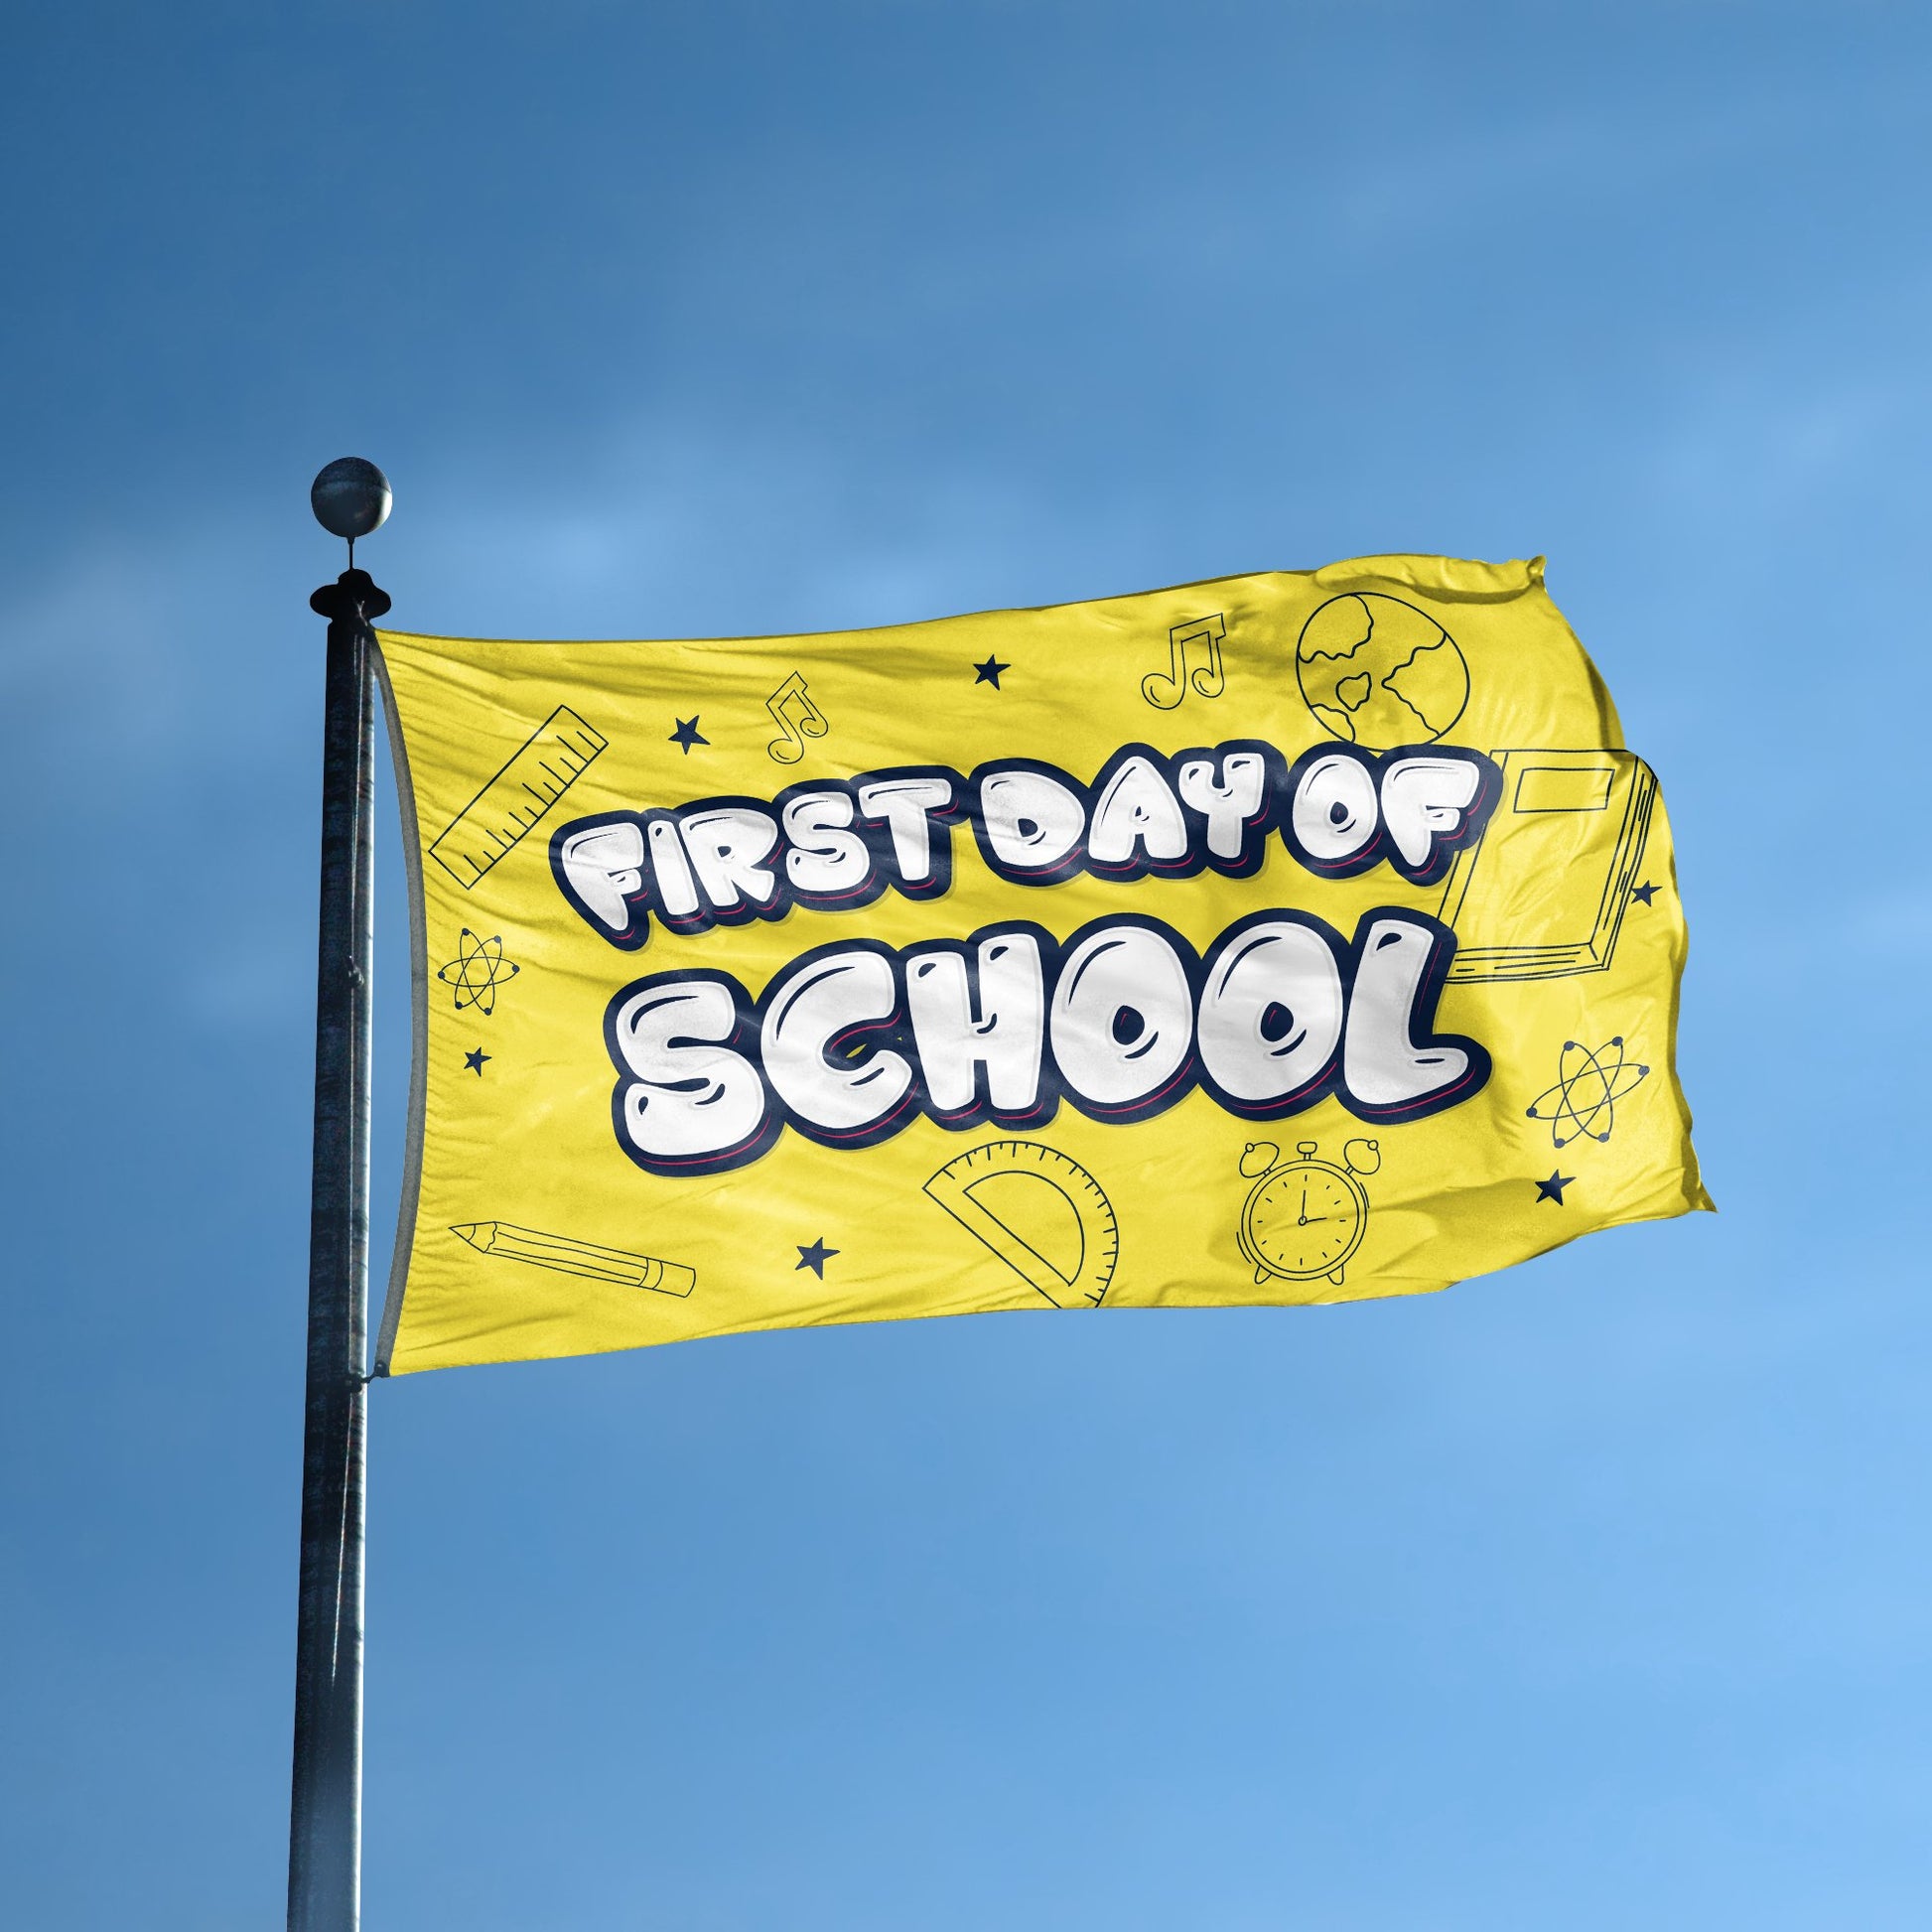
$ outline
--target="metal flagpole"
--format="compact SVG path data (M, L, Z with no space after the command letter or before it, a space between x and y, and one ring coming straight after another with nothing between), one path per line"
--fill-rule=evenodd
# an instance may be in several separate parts
M373 774L372 621L389 611L390 599L353 565L353 540L380 526L392 497L383 473L361 459L342 459L317 476L311 498L319 522L349 542L349 569L311 597L312 609L328 619L308 1340L288 1914L289 1932L356 1932L359 1918L362 1657L372 937Z

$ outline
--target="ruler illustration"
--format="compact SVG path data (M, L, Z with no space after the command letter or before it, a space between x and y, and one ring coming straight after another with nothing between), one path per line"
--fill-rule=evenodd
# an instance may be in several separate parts
M570 708L559 706L430 846L431 855L468 891L517 844L608 744L608 740Z

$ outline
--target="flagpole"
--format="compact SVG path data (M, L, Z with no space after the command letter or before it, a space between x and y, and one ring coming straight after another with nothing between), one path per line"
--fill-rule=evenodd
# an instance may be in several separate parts
M288 1911L289 1932L355 1932L359 1922L362 1673L373 850L373 620L388 612L390 600L353 562L354 539L375 529L389 513L390 489L379 469L358 459L342 459L317 476L311 498L319 522L349 543L349 569L312 596L311 609L328 618L307 1369Z

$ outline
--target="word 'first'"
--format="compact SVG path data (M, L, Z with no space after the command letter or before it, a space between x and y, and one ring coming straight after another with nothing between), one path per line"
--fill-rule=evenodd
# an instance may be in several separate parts
M613 997L605 1017L606 1044L618 1074L612 1113L619 1146L652 1174L697 1174L740 1167L763 1155L785 1126L824 1146L864 1149L926 1117L945 1130L1040 1127L1064 1101L1093 1119L1122 1124L1156 1117L1198 1087L1227 1112L1262 1121L1299 1113L1330 1095L1361 1119L1392 1124L1418 1119L1468 1100L1488 1079L1491 1057L1474 1039L1434 1032L1436 1007L1456 942L1449 928L1423 914L1386 906L1365 914L1349 942L1322 920L1295 910L1262 910L1228 927L1202 955L1165 921L1128 913L1094 920L1062 943L1031 921L993 924L964 941L934 940L900 950L867 938L818 948L787 964L755 999L733 975L709 969L669 971L634 981Z
M1350 878L1384 860L1411 885L1430 886L1445 877L1457 851L1479 836L1499 792L1498 767L1479 753L1441 747L1403 748L1378 756L1353 747L1318 747L1289 765L1280 751L1256 740L1168 755L1134 744L1117 751L1089 785L1050 763L1021 759L985 762L968 777L947 766L905 766L792 785L769 801L734 796L705 798L673 808L606 813L569 822L553 836L549 856L558 887L582 917L615 946L633 951L646 943L651 915L676 934L782 917L791 904L842 911L868 905L890 888L912 899L937 898L952 883L952 830L967 824L990 871L1017 886L1053 886L1082 872L1110 880L1189 877L1206 870L1241 879L1260 870L1273 832L1302 866L1324 879Z

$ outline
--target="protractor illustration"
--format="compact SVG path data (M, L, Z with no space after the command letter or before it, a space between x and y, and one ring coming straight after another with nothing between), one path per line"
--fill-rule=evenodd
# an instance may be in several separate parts
M1051 1304L1064 1309L1100 1305L1108 1290L1118 1258L1118 1224L1109 1199L1090 1173L1064 1153L1035 1142L1009 1138L975 1148L945 1165L924 1183L926 1193Z

